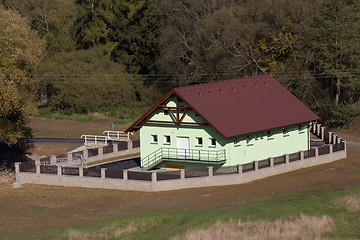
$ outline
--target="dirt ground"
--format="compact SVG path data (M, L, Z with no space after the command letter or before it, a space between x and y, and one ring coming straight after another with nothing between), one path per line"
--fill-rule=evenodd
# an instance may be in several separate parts
M277 196L283 194L291 193L336 190L358 185L360 184L360 118L357 118L350 129L334 131L340 136L347 140L348 152L348 158L331 163L278 175L246 184L216 187L211 187L154 193L147 193L131 191L122 191L80 188L61 187L27 184L18 189L12 189L12 181L0 183L0 237L16 231L32 232L55 229L99 221L150 210L163 209L206 209L237 206L261 196Z

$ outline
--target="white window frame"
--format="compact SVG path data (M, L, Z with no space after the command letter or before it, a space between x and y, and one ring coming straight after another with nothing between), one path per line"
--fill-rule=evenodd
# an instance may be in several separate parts
M194 146L198 147L202 147L203 145L203 138L201 137L196 137L196 145ZM201 140L201 145L199 142L200 138Z
M151 135L151 144L158 144L158 136L156 135Z
M211 148L215 148L216 147L216 140L217 139L213 138L208 139L210 140L209 147ZM213 144L213 142L214 140L215 142L214 141L215 144Z
M170 145L171 143L171 139L170 135L164 135L164 145ZM170 141L167 141L168 140Z

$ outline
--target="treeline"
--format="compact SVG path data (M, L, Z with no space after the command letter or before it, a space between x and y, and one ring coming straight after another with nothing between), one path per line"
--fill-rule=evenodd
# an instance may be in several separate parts
M42 113L84 114L94 112L101 112L120 119L132 119L139 116L139 109L145 109L172 87L266 73L271 73L285 86L310 107L331 127L338 127L347 123L359 113L358 103L360 94L360 0L301 0L297 1L275 0L90 0L1 0L0 54L1 94L0 98L1 106L0 112L1 138L9 142L28 131L23 127L29 114L33 113L36 103Z

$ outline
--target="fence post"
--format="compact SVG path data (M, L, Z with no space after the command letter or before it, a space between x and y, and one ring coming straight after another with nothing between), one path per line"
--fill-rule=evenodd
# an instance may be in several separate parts
M333 134L333 144L336 144L337 142L337 135Z
M79 177L83 177L84 176L83 173L83 167L79 167Z
M304 160L304 151L299 151L300 156L300 160Z
M285 163L288 164L289 164L289 154L285 154Z
M113 153L117 153L118 151L118 143L115 143L111 146L113 146Z
M133 141L128 141L127 144L127 149L130 150L133 148Z
M185 179L185 169L180 169L180 179Z
M128 170L123 170L123 180L128 180Z
M320 139L321 137L321 124L316 124L316 134Z
M39 175L40 173L40 159L36 158L35 161L36 170L36 174Z
M211 177L213 176L213 168L214 167L211 166L207 167L208 171L208 176Z
M258 171L258 161L253 161L254 163L254 170L257 171Z
M155 183L157 182L157 172L152 172L151 175L152 182Z
M237 167L237 173L240 174L242 173L242 164L238 164Z
M56 155L50 155L50 164L52 165L56 165Z
M274 158L272 157L268 158L270 159L270 167L274 167Z
M344 141L343 140L344 144L344 149L346 152L347 148L347 144L346 143L348 142Z
M107 168L101 168L101 178L106 178L106 172Z
M329 139L329 144L333 143L332 142L332 137L333 139L332 134L334 133L330 132L328 133L329 137L328 135Z
M70 152L68 153L67 154L67 159L68 161L72 161L73 160L72 155L72 153Z
M329 152L330 154L333 153L333 144L330 144L329 147Z
M324 140L325 138L324 137L324 133L325 127L321 127L321 139Z
M62 166L57 166L57 175L60 176L62 175Z
M318 148L315 148L315 157L316 157L320 156L318 154Z
M103 156L103 146L99 146L101 147L98 147L98 156Z
M20 171L20 166L21 162L15 162L15 173L19 173Z
M342 140L339 136L337 139L337 143L341 143L341 139Z

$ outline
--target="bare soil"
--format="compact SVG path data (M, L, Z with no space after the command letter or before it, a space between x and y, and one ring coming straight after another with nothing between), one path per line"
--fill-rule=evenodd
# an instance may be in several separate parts
M0 183L0 238L12 232L21 231L32 233L43 230L57 229L63 227L68 227L80 224L85 224L150 210L163 209L206 209L237 206L263 196L276 196L291 193L337 190L360 184L360 117L349 129L334 131L348 142L348 158L335 162L295 171L271 177L246 184L192 189L154 193L147 193L131 191L122 191L95 189L60 187L40 185L26 184L21 188L13 189L11 183L14 181ZM72 137L65 133L69 130L63 129L65 136Z

